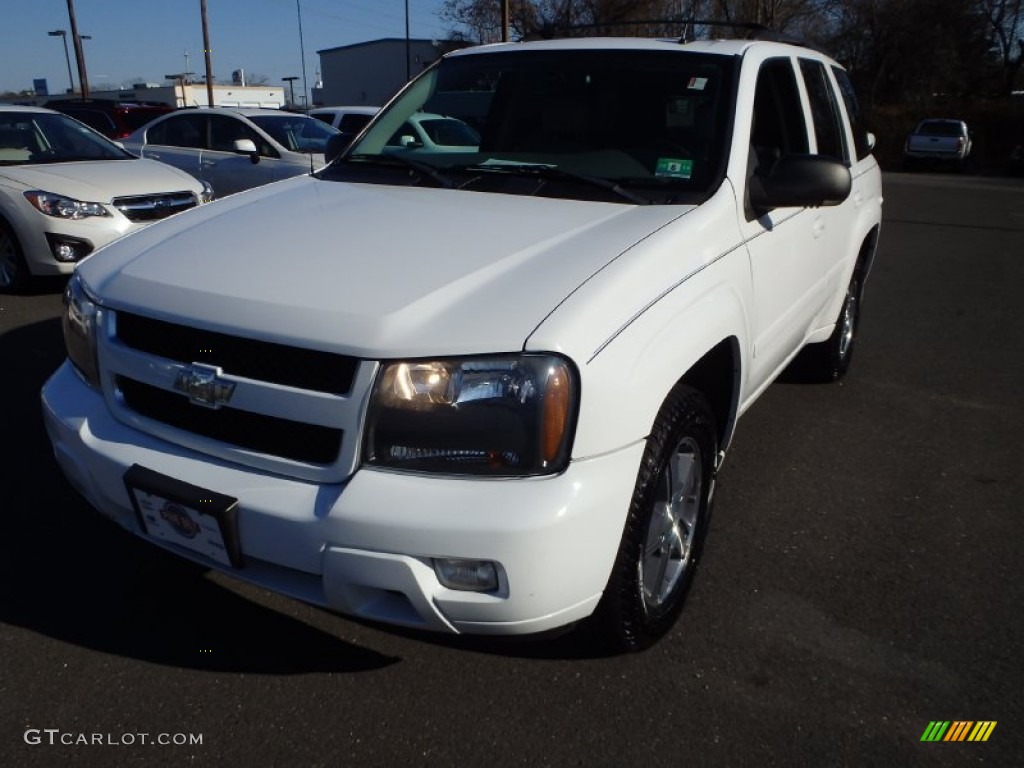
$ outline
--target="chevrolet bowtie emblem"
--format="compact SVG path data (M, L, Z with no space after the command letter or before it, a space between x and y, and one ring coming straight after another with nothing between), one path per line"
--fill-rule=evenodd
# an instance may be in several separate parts
M205 407L215 409L219 408L230 400L236 385L232 382L224 381L220 377L223 372L220 367L207 365L200 363L194 363L184 368L178 373L174 385L175 390L187 394L191 403Z

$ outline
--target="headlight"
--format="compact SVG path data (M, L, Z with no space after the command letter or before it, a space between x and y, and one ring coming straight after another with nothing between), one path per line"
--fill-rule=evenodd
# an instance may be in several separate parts
M70 360L88 384L98 389L100 385L96 347L96 338L98 318L98 306L88 295L77 273L69 281L65 290L63 300L65 307L62 324L67 354Z
M481 358L394 362L382 366L371 400L365 451L368 464L424 472L502 476L549 474L563 470L568 462L579 391L574 368L565 359L550 355L509 355Z
M199 199L200 204L203 204L211 202L215 199L214 191L211 185L206 181L202 181L203 190L200 194Z
M59 218L76 220L91 217L106 217L111 215L103 205L93 202L85 202L43 191L34 190L23 193L27 200L41 212L47 215Z

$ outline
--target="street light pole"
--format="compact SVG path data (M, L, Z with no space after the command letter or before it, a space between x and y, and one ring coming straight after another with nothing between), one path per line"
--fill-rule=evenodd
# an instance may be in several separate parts
M64 49L70 86L68 92L73 94L75 89L70 62L70 59L67 42L67 34L66 30L60 29L47 32L49 36L60 37L62 38Z

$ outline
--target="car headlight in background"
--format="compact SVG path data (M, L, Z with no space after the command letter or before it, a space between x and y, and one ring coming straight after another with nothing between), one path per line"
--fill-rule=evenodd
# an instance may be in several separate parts
M365 454L368 464L414 471L499 476L550 474L562 471L568 463L578 398L576 371L566 359L551 355L524 354L438 360L392 362L382 365L371 400Z
M78 275L73 275L68 283L63 296L64 310L62 321L63 331L68 358L86 382L95 388L100 387L96 345L97 326L99 318L99 307L88 295Z
M33 190L23 193L27 200L43 214L59 218L75 220L91 217L107 217L111 215L107 209L99 203L81 201L55 194L37 190Z
M202 191L199 196L199 203L203 204L211 202L215 199L215 194L211 185L207 181L202 181Z

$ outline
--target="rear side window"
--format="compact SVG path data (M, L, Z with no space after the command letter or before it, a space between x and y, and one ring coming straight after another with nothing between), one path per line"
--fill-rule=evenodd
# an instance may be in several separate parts
M146 143L151 144L195 148L205 148L205 118L201 115L187 114L172 117L157 124L147 130Z
M801 58L799 62L809 100L817 144L818 154L832 157L849 164L849 156L846 146L846 137L836 96L829 80L825 66L819 61Z
M129 108L124 110L121 114L121 118L127 130L131 132L145 125L170 110L154 109L133 109Z
M370 115L355 113L350 113L342 116L338 126L341 131L347 133L358 133L371 120L372 116Z
M852 83L847 72L839 67L833 67L833 72L845 105L851 128L857 160L865 158L870 154L870 144L867 132Z

